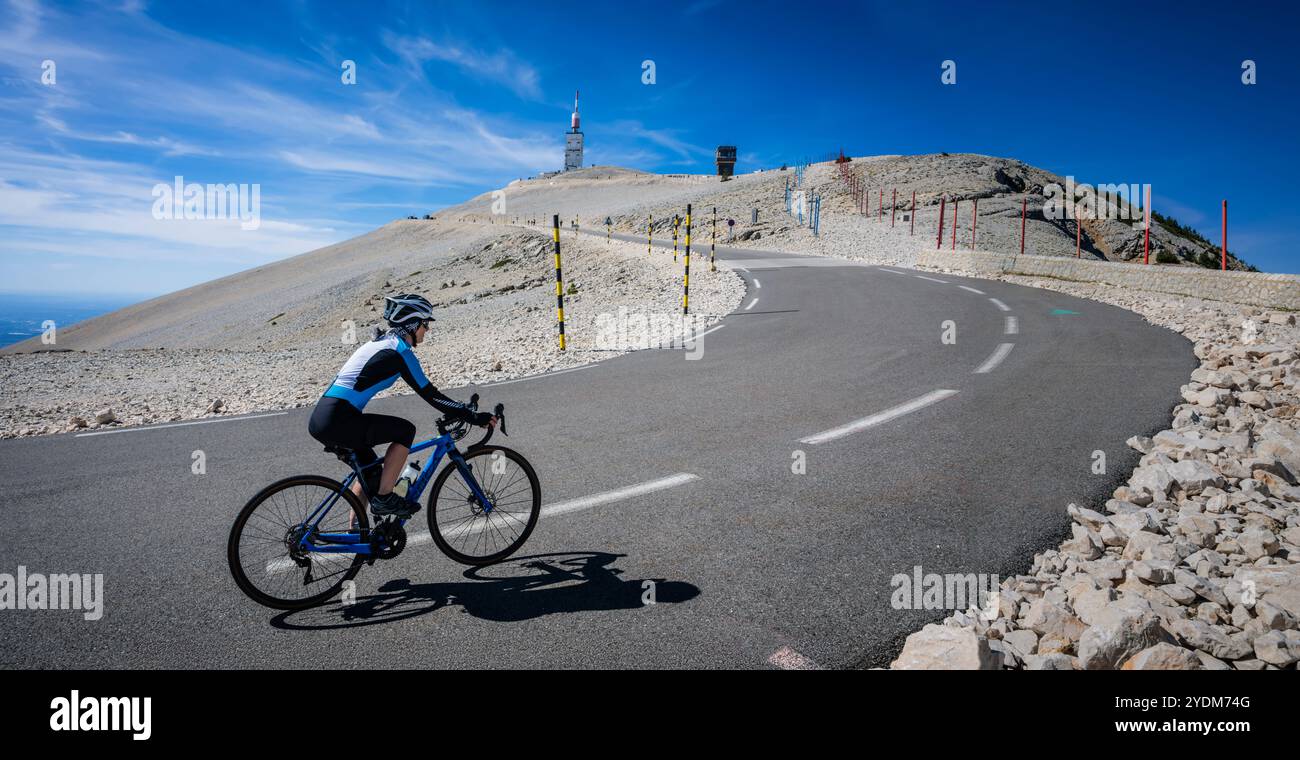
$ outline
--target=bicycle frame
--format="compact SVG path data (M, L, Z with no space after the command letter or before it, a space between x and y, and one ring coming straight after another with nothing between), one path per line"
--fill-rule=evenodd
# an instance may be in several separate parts
M313 511L303 523L310 527L299 540L299 547L307 552L326 553L349 553L369 555L373 552L367 532L319 533L316 528L337 502L358 478L362 477L362 470L377 466L382 467L383 460L378 460L363 468L359 467L354 453L348 461L353 471L342 483L340 490L326 497ZM473 495L482 504L484 513L492 511L493 507L469 469L450 435L445 434L414 445L410 451L411 455L430 449L434 450L418 478L410 486L406 498L411 501L418 502L429 481L445 456L450 457L451 465L457 468ZM404 525L407 519L400 519L398 525ZM321 541L324 545L318 545L313 541Z

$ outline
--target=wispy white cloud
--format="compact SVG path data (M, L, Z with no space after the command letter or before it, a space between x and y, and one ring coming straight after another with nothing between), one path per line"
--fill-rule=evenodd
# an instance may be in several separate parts
M491 53L480 51L462 43L436 42L426 37L400 35L385 31L383 38L386 46L415 69L422 71L424 65L432 60L451 64L480 79L503 85L520 97L535 100L541 97L540 77L536 69L507 49Z

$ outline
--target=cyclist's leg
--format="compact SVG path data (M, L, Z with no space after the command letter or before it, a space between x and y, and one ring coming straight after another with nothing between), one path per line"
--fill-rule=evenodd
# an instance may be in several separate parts
M363 414L364 426L364 440L367 447L385 443L390 444L384 457L384 462L378 488L378 495L383 496L391 493L409 454L416 432L415 425L400 417L375 414Z

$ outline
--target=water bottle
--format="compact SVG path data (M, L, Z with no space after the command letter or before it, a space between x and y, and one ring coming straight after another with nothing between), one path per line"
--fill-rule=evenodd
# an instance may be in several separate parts
M420 474L421 470L418 460L408 463L403 471L394 487L393 492L406 499L406 497L410 487Z

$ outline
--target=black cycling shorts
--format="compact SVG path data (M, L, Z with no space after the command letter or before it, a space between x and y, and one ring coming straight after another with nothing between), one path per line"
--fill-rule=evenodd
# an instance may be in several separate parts
M309 422L309 432L312 437L324 444L353 450L356 454L360 465L364 467L378 459L371 447L385 443L399 443L408 447L412 445L416 432L416 425L400 417L360 412L347 400L330 397L322 397L316 406Z

